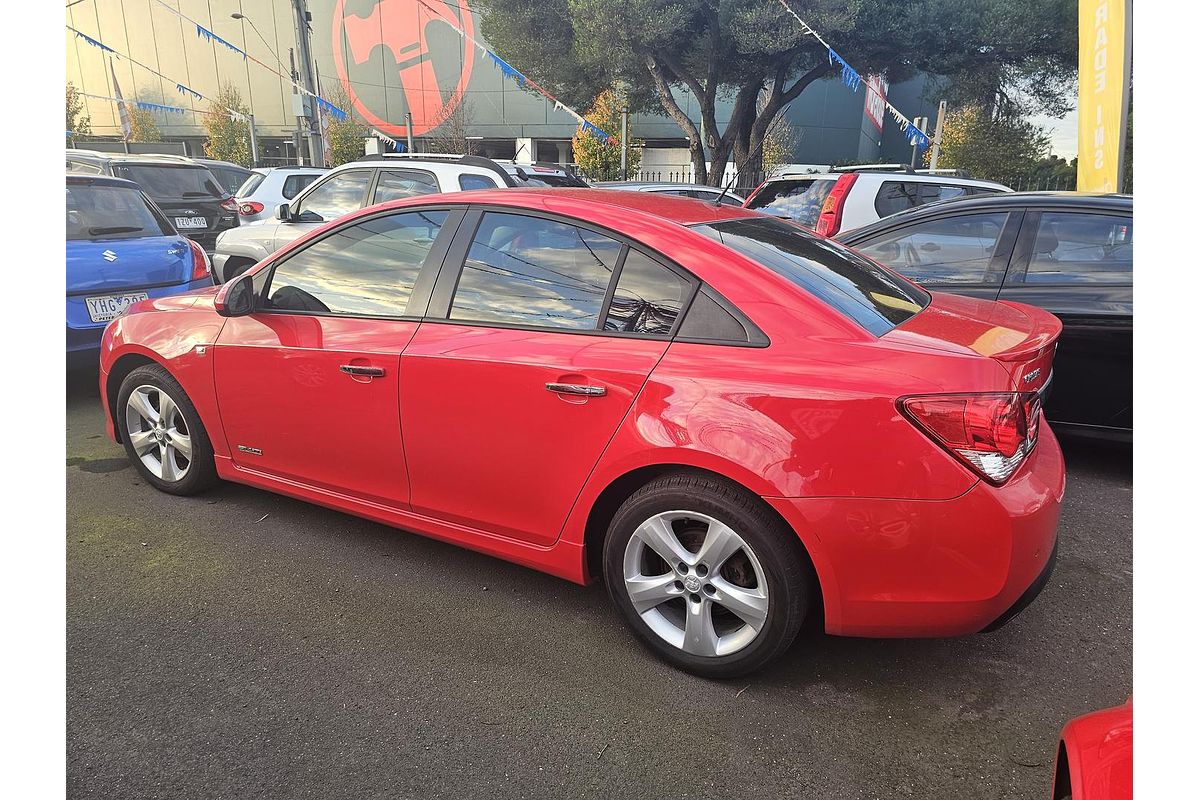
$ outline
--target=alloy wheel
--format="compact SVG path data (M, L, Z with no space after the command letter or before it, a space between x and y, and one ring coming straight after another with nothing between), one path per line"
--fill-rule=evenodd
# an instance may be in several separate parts
M186 420L174 400L159 387L146 384L133 389L127 400L125 421L130 444L145 467L155 476L166 482L174 483L181 480L187 475L192 463L192 441Z
M714 657L730 655L746 648L766 625L769 609L768 589L764 570L748 543L728 525L703 513L679 510L655 514L637 527L626 546L623 561L625 591L636 612L655 634L673 646L695 656Z

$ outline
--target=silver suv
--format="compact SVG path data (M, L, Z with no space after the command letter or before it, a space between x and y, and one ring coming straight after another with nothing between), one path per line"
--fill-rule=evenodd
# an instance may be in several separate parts
M1009 187L993 182L948 175L938 171L914 170L906 165L864 165L834 169L829 173L798 173L786 172L763 183L746 199L745 207L788 219L823 236L830 236L874 222L884 217L934 201L973 195L1012 191Z
M414 153L373 155L334 168L310 185L290 202L278 205L274 218L228 231L217 239L213 263L213 278L216 283L222 283L240 274L281 247L325 223L367 206L418 195L515 186L517 181L492 160L478 156L447 155Z

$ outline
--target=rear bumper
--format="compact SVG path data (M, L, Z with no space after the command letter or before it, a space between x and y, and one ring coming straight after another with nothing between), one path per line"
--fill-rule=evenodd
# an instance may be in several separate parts
M799 534L810 552L821 584L826 629L830 634L881 637L928 637L961 635L999 627L1029 604L1049 579L1054 557L1060 508L1065 488L1065 469L1059 444L1043 420L1037 447L1015 476L1001 488L980 481L959 498L943 501L924 501L847 498L768 499Z

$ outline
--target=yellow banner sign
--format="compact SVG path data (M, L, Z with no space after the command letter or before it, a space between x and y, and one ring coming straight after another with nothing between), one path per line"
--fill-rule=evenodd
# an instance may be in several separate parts
M1128 32L1130 0L1079 0L1079 93L1078 116L1079 142L1077 188L1081 191L1118 192L1124 152L1124 122L1127 111L1127 88L1129 84L1130 54Z

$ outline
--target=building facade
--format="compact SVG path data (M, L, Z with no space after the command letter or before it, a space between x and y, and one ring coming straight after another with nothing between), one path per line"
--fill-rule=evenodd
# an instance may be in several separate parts
M94 135L121 136L116 97L188 109L186 113L151 111L164 138L183 143L191 155L203 155L203 114L223 83L235 86L254 116L261 163L297 163L298 130L294 89L277 73L290 74L298 34L292 0L94 0L67 7L67 25L114 50L118 58L66 31L67 77L83 94ZM402 142L407 134L406 114L410 114L416 146L452 124L463 129L473 152L500 158L570 162L575 120L540 96L520 88L457 31L483 40L467 0L309 0L312 51L320 93L378 132ZM893 123L870 108L870 90L851 91L833 77L812 85L784 111L796 134L791 162L824 165L850 161L909 161L911 148ZM684 149L686 142L678 126L663 114L634 115L630 133L657 150ZM885 88L889 100L909 116L930 115L936 106L925 77ZM686 90L677 90L678 101L694 120L700 117L694 100ZM719 121L727 120L728 106L718 109ZM678 160L681 170L688 159L684 150ZM198 24L219 38L205 36Z

